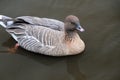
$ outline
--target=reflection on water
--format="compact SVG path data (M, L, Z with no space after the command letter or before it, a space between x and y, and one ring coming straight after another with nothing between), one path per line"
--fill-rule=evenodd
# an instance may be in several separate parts
M14 80L67 80L119 80L120 78L119 76L120 72L120 62L119 64L120 58L120 49L119 51L120 45L120 36L119 38L120 32L120 25L119 20L120 22L119 0L65 0L11 0L11 2L7 0L1 0L0 3L0 14L8 15L9 16L14 17L24 15L29 15L33 16L46 17L58 19L63 21L65 16L70 15L68 14L73 14L79 17L80 19L81 25L85 28L86 32L82 33L80 33L81 38L85 41L86 45L86 48L82 55L71 56L58 58L59 57L53 57L36 54L34 54L25 50L21 48L20 48L15 52L17 53L9 54L10 53L8 49L14 46L16 42L10 36L1 26L0 29L0 80L9 80L7 79Z
M69 74L73 77L73 80L86 80L86 76L82 73L81 72L79 68L79 63L77 62L79 62L77 58L76 59L68 58L66 64L67 62L67 70Z

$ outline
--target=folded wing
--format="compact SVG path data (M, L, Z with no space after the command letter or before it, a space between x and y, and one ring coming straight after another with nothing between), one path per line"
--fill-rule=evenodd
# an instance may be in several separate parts
M36 17L28 16L23 16L15 18L16 21L14 22L18 23L22 22L31 24L36 25L42 26L56 30L61 31L65 30L64 29L64 23L61 21L55 19L43 18Z

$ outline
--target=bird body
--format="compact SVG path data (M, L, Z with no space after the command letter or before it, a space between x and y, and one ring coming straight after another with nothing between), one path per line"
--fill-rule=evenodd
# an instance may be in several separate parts
M55 56L60 56L73 55L81 53L84 50L85 46L84 42L81 39L75 29L73 31L74 27L70 29L68 29L70 28L64 25L67 24L60 21L54 19L42 18L27 16L26 16L15 18L15 20L14 22L11 18L1 15L1 20L3 20L0 24L5 27L6 31L11 34L13 38L17 41L20 46L29 51L46 55ZM5 21L3 21L8 19L9 21L5 23Z

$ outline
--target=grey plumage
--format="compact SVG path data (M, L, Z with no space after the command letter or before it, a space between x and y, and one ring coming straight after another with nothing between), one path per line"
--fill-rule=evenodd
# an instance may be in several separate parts
M46 18L41 18L29 16L23 16L15 18L16 21L20 21L23 20L28 23L35 25L37 25L51 28L56 30L63 31L64 29L64 23L58 20Z
M7 25L9 24L5 24L6 26L6 31L11 34L13 38L17 41L20 46L27 50L37 53L46 54L44 55L59 56L72 55L77 54L83 51L85 46L83 41L80 38L76 32L77 31L72 31L73 33L73 37L68 37L71 35L69 35L64 27L64 23L60 21L54 19L42 18L27 16L21 16L23 17L18 17L14 19L13 24ZM1 19L3 19L4 16L3 15ZM73 43L73 47L71 46ZM67 38L69 39L66 39ZM77 48L74 48L75 47Z

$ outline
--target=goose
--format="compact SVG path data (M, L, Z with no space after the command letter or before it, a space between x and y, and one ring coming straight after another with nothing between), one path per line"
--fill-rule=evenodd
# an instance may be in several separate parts
M41 54L45 55L54 56L60 56L75 55L80 53L84 51L85 47L85 43L84 42L80 37L78 34L79 31L82 32L85 30L80 26L79 18L74 15L69 15L65 18L64 22L54 19L46 18L42 18L31 16L22 16L14 18L8 17L9 16L0 15L0 25L5 28L6 31L17 41L18 45L19 46L27 50L32 52Z

